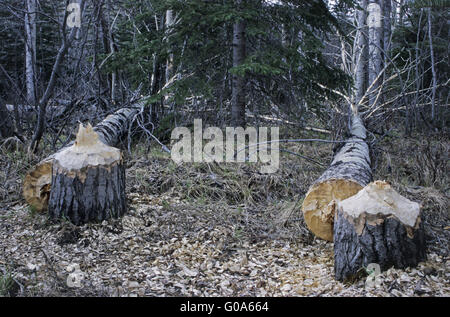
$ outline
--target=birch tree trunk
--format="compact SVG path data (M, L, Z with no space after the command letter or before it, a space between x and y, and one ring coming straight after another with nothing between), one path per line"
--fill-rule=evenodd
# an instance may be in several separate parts
M153 57L152 69L150 77L150 95L156 95L163 85L164 77L165 79L164 66L163 66L164 62L158 54L154 52ZM152 103L148 108L148 112L147 115L149 120L155 124L158 120L158 112L163 112L164 108L160 101ZM154 17L155 21L155 28L157 32L163 29L164 25L164 20L163 15L159 18L155 13Z
M246 123L245 112L246 105L245 104L245 77L237 74L232 74L232 107L231 111L232 119L232 125L236 127L245 127ZM238 67L244 62L246 53L245 28L245 21L239 20L233 24L233 67ZM237 0L236 3L239 8L241 6L242 0Z
M36 11L37 9L36 0L26 0L26 7L27 11L25 14L25 54L26 92L27 100L28 104L32 106L36 106L37 102L36 101L37 96L36 95Z
M355 59L356 70L355 75L355 88L356 88L354 105L353 103L352 107L352 111L355 115L357 112L357 106L361 101L365 93L366 87L366 82L365 82L367 70L367 57L365 53L367 46L367 37L366 18L367 0L360 0L359 5L362 8L356 12L357 28L356 38Z
M170 80L173 73L173 54L169 48L169 54L168 58L166 62L165 77L165 81L166 85ZM174 23L173 10L167 10L166 13L165 21L166 35L166 39L168 40L170 29Z
M405 11L404 8L405 7L404 0L399 0L398 3L397 10L398 16L397 21L399 26L403 26L403 20Z
M381 55L382 36L381 5L380 7L379 1L371 1L368 6L368 12L367 24L369 28L369 90L369 106L372 107L376 106L377 100L378 89L380 85L380 80L379 75L381 71L382 67L382 53Z

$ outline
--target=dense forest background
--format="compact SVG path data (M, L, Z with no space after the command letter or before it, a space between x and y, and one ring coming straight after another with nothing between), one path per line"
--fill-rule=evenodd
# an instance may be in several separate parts
M289 267L302 265L292 260L293 255L319 250L309 265L325 265L314 272L327 278L330 247L314 238L305 227L298 208L309 186L327 166L340 143L304 142L281 144L281 169L273 175L261 175L253 165L173 164L168 153L171 131L178 126L192 127L194 118L202 118L204 126L280 126L280 139L316 139L335 142L347 138L351 112L358 112L368 129L374 178L389 180L403 195L421 203L425 212L431 264L434 280L413 274L399 281L402 272L394 272L378 295L392 294L392 289L412 295L448 295L448 248L449 52L449 7L447 1L403 0L270 1L250 0L80 0L74 1L0 0L0 201L3 253L0 259L4 283L15 284L15 293L25 295L103 295L136 293L140 295L300 295L334 294L364 295L366 291L356 284L344 291L343 285L312 282L299 291L292 280L300 277ZM20 188L26 172L40 160L64 147L75 137L79 122L96 124L119 109L133 107L140 106L130 119L126 138L121 143L127 162L127 191L133 211L123 222L83 226L81 230L69 224L46 226L46 217L25 206ZM107 242L119 253L138 248L134 257L119 263L133 269L119 268L109 282L102 282L103 267L83 253L95 249L113 263L118 260L108 249ZM60 271L75 260L91 277L91 288L72 289L63 283ZM186 263L202 260L209 242L218 262L204 262L204 270L218 270L222 277L205 277ZM258 265L244 274L235 268L232 256L236 255L241 263L250 261L252 254L268 268L259 273ZM375 31L367 24L368 8L372 3L380 4L381 24ZM66 22L76 16L68 8L70 2L80 8L80 26L70 27ZM172 255L175 251L188 258L174 272ZM140 242L157 246L148 254L142 248L122 245ZM146 275L140 266L147 262L160 269ZM161 279L144 284L149 274L159 275ZM33 232L28 244L21 240L27 231ZM113 235L130 236L118 243ZM251 276L245 281L235 276L241 274ZM99 234L106 239L102 242L92 237ZM23 254L35 254L32 261ZM13 250L19 244L23 250ZM276 268L283 272L279 277Z
M192 121L190 117L201 117L212 125L242 125L260 121L265 116L292 122L301 127L311 122L335 133L337 124L348 115L349 104L361 98L354 92L359 53L358 10L368 2L340 1L327 3L322 1L201 1L82 1L81 28L64 27L68 2L2 1L1 8L1 84L2 138L15 137L39 150L38 145L45 130L55 132L43 138L56 148L62 136L75 127L72 122L102 119L105 114L125 105L135 97L148 96L143 124L152 126L157 134L168 127ZM441 131L446 128L448 96L448 13L444 2L408 1L386 1L382 3L383 25L378 43L382 56L382 81L375 85L381 92L375 106L367 97L361 103L361 111L372 132L383 135L395 127L408 135L413 131L430 132ZM368 64L372 58L366 44L362 49L365 77L369 76ZM366 92L371 84L367 78L362 89ZM367 30L362 26L362 37L368 37Z

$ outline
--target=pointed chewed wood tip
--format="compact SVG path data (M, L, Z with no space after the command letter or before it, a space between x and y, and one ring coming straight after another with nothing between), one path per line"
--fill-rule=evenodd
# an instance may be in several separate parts
M389 182L382 180L377 180L372 183L372 186L374 186L379 189L384 189L386 190L391 188L391 186Z
M77 135L76 134L75 146L91 146L97 143L98 141L98 135L93 129L92 124L88 123L85 128L82 123L80 123Z
M121 161L122 158L120 149L113 147L107 145L101 141L98 134L89 123L86 126L80 123L74 144L55 154L53 166L58 166L68 170L77 171L87 166L97 166L99 165L108 166L117 161Z

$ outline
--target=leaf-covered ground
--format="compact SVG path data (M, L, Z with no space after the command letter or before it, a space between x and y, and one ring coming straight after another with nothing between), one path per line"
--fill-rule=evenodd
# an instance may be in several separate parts
M411 199L422 202L429 246L428 259L416 268L403 270L391 269L378 276L378 284L374 286L366 285L366 276L348 284L335 282L333 272L333 244L314 238L305 226L299 208L307 188L323 169L298 159L285 159L279 172L273 175L260 175L257 168L250 165L211 165L177 166L162 154L141 156L137 159L130 159L127 171L129 211L124 218L76 227L67 222L50 223L45 215L34 213L20 200L1 209L0 218L0 268L9 279L8 295L29 296L277 296L450 296L448 199L441 191L430 187L395 185L400 190ZM315 147L309 154L316 157L330 157L330 148ZM299 145L295 150L302 154L305 146Z

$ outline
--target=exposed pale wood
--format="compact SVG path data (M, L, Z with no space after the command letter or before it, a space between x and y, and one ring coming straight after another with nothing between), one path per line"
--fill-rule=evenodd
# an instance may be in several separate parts
M315 182L308 191L303 202L302 209L305 221L309 228L316 236L329 241L333 241L333 221L334 215L330 212L329 203L333 200L343 200L355 194L371 181L372 177L370 163L369 147L365 141L366 133L364 126L359 116L354 115L352 119L351 134L352 135L334 157L329 167Z
M53 161L52 174L52 189L50 193L48 209L50 218L57 219L65 218L78 225L84 223L94 221L101 221L113 217L121 216L126 212L125 173L121 151L116 148L107 145L100 141L97 133L89 125L85 128L80 124L79 132L73 145L55 154Z
M333 241L333 227L334 215L328 204L333 200L342 200L356 194L356 193L364 187L354 181L342 179L331 179L313 185L308 192L302 206L305 221L311 231L317 236L328 241Z
M120 149L115 148L107 145L100 140L98 133L97 134L89 123L85 129L80 123L80 127L73 145L69 147L65 148L61 151L55 154L54 159L58 164L60 166L68 170L79 170L86 166L108 165L121 159Z
M354 277L361 268L366 267L371 263L377 263L383 271L392 266L403 268L416 265L426 258L425 251L425 241L420 219L420 205L405 198L395 191L386 181L375 181L365 187L355 195L339 202L333 202L331 209L335 210L334 239L335 277L339 280L344 280Z
M54 157L58 152L46 158L33 167L27 174L24 180L23 187L23 195L28 204L36 211L43 211L47 210L48 202L51 186L51 176ZM113 146L118 145L120 141L128 132L129 123L142 106L144 104L138 103L134 108L123 108L110 115L98 124L94 129L97 133L100 141L107 145ZM63 151L74 143L72 142L66 147L59 151Z

